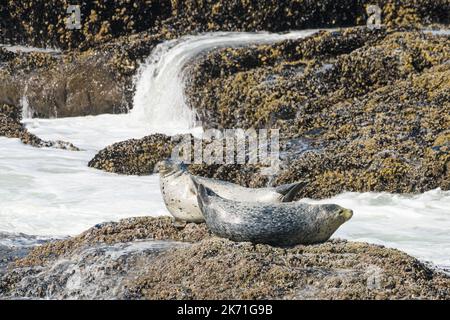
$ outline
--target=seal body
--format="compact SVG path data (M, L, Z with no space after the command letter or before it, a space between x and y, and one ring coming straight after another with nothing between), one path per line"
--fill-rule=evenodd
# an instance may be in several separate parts
M185 166L167 160L159 163L157 167L160 174L160 186L162 195L166 206L169 212L174 216L177 221L200 223L205 221L202 213L198 205L197 196L197 189L193 180L209 188L222 197L230 200L263 203L278 203L291 201L298 192L306 184L302 182L286 185L275 188L262 188L258 189L252 188L247 188L231 183L214 179L195 176L188 173Z
M198 184L198 202L209 229L217 236L240 242L263 243L278 246L291 246L301 244L312 244L326 242L338 228L352 217L353 212L334 204L320 205L311 205L297 202L285 203L260 203L238 202L222 198L203 185Z

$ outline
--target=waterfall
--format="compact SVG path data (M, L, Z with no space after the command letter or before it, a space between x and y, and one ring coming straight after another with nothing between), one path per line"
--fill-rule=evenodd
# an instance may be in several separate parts
M285 34L224 32L203 34L198 36L188 36L159 44L154 50L151 55L141 67L136 78L136 89L131 114L134 121L144 123L150 128L160 132L172 129L184 131L195 126L195 112L187 106L184 95L184 85L185 81L184 70L192 59L203 53L222 47L236 47L254 44L265 44L290 39L304 38L317 32L316 30L306 30L286 33Z

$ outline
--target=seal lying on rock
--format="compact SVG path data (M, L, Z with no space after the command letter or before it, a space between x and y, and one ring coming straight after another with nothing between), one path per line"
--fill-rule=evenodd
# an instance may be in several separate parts
M309 244L326 242L338 228L352 217L353 212L334 204L318 205L313 205L296 202L275 204L268 204L244 202L238 202L221 198L211 190L194 180L197 185L198 203L206 221L208 228L217 236L240 242L247 242L268 244L278 246L291 246L301 244Z
M243 201L263 203L275 203L288 202L292 201L295 195L304 187L305 183L301 182L287 185L283 185L275 188L246 188L233 183L208 178L193 176L187 172L185 165L168 160L158 162L157 166L160 176L160 187L165 204L170 213L174 216L176 221L181 221L199 223L204 222L204 218L198 206L197 197L197 190L192 180L192 176L200 183L209 188L222 197L228 199L236 201Z

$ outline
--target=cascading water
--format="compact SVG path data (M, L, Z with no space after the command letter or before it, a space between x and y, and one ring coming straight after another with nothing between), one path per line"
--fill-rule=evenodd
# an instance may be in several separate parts
M218 33L187 37L160 44L142 67L136 79L136 91L132 113L125 115L107 115L58 119L28 119L24 121L30 131L47 140L63 140L71 142L84 150L80 152L51 149L39 149L26 146L14 139L0 138L0 232L20 233L43 236L63 236L77 234L97 223L133 216L152 215L167 215L159 190L158 178L154 175L144 177L115 175L88 168L87 163L100 149L115 142L131 138L138 138L156 132L171 134L192 132L195 118L194 113L186 105L183 94L183 70L192 58L205 51L220 47L265 43L308 36L315 31L303 31L284 34L252 33ZM339 230L336 236L352 240L367 241L401 249L422 259L429 260L443 266L450 266L450 192L436 190L415 196L404 196L380 193L347 193L319 202L333 202L355 210L354 218Z
M282 34L260 33L213 33L196 36L189 36L163 43L157 46L153 53L140 70L131 115L134 121L143 122L150 128L161 131L171 129L175 131L185 131L193 127L195 123L195 113L187 107L184 95L184 78L183 69L193 58L204 52L214 48L227 47L235 47L244 45L269 43L289 39L302 38L317 32L316 30L306 30Z

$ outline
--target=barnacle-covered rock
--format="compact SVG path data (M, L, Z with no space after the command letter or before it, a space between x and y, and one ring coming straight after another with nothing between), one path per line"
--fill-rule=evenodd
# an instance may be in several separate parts
M171 156L173 145L171 137L160 134L155 134L139 139L133 139L111 145L102 150L89 162L89 166L94 168L103 170L108 172L132 175L148 175L153 173L155 164Z
M263 30L279 32L296 29L335 27L366 25L368 17L366 10L366 5L378 5L382 12L382 22L389 27L403 26L408 28L439 23L448 24L450 20L449 14L450 6L447 0L420 0L412 2L408 0L342 0L338 1L332 0L309 1L305 0L290 1L278 0L229 0L225 2L220 0L205 1L189 0L149 0L136 2L125 0L87 1L52 0L46 1L32 0L25 2L7 0L0 10L2 18L0 29L10 41L42 46L54 46L73 49L78 48L85 49L121 36L133 34L149 30L154 34L161 34L169 38L196 32L215 31L254 31ZM80 7L80 29L68 27L67 23L70 13L78 10L70 5Z
M10 262L6 270L0 270L0 298L90 299L447 299L449 294L449 277L400 251L363 243L334 240L318 245L283 248L247 243L238 243L211 236L204 224L189 224L183 229L176 228L169 217L153 218L142 218L124 219L117 223L107 223L98 225L75 237L51 242L37 247L23 258Z

